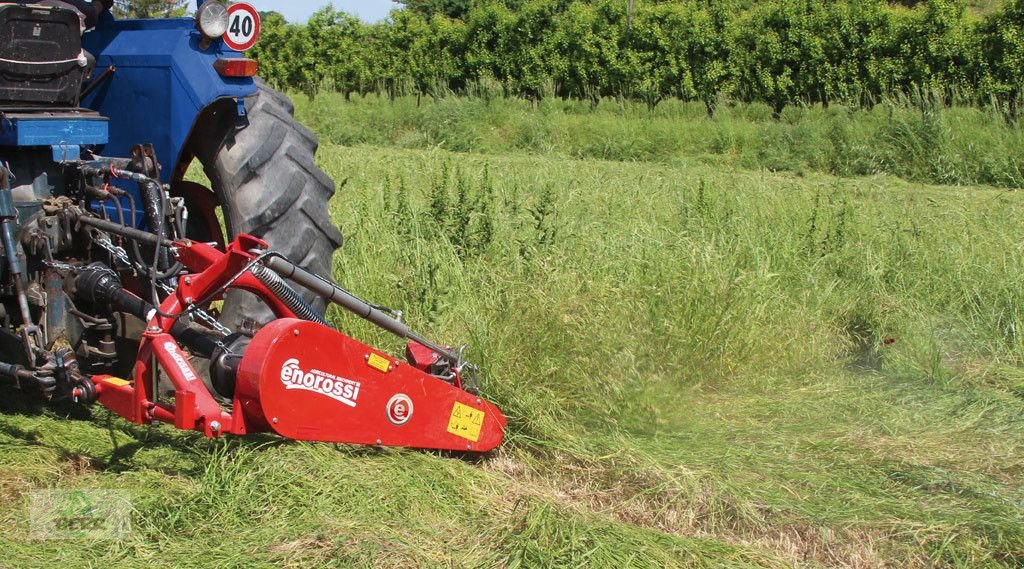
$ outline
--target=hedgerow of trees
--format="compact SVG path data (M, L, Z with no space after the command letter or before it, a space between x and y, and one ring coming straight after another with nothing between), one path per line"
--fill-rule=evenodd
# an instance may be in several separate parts
M597 101L607 97L644 101L652 108L665 98L704 101L710 114L720 99L766 102L779 114L786 105L840 102L869 106L886 95L916 93L949 103L994 104L1015 113L1024 79L1024 0L1011 0L986 17L973 16L963 0L931 0L909 7L880 0L717 0L635 1L631 9L628 0L408 0L385 21L369 25L330 7L322 8L304 25L289 24L277 14L265 14L262 40L254 50L264 78L278 87L305 92L312 97L324 89L345 93L432 96L481 93L538 99L551 96Z

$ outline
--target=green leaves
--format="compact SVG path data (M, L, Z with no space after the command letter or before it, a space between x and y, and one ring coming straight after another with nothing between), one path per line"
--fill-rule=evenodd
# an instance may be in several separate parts
M769 104L777 115L788 105L840 102L870 106L886 95L901 93L923 94L926 100L968 103L996 102L1015 107L1024 70L1024 0L1012 0L983 20L969 14L962 0L933 0L910 9L881 0L724 0L638 1L630 19L625 0L410 0L382 23L368 25L330 7L319 10L306 25L290 25L274 14L266 18L263 39L256 49L263 75L275 85L314 94L322 88L351 92L442 96L449 92L470 94L498 88L506 94L537 100L551 95L599 102L604 96L644 101L650 109L666 98L705 101L710 114L721 97Z
M190 5L184 0L118 0L114 3L114 13L117 18L148 18L171 17L182 17L189 13Z

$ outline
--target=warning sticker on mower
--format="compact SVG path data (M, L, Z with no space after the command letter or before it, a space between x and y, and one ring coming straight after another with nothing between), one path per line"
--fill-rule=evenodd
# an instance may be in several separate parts
M371 353L367 359L367 364L371 367L383 373L387 373L390 369L391 362L386 358L375 353Z
M474 442L478 441L486 413L455 401L451 414L447 430L450 433Z
M292 358L285 361L282 367L280 377L287 390L296 389L309 391L326 396L351 407L355 407L361 384L357 382L330 373L315 369L308 371L301 369L298 359Z

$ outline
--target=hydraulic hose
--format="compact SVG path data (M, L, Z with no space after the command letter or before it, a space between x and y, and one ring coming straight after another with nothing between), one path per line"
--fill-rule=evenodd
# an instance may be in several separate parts
M168 233L163 213L163 192L158 183L149 179L147 179L138 183L143 201L144 214L149 228L161 238L168 238ZM155 260L154 273L159 273L166 270L169 264L166 248L158 247L157 256Z

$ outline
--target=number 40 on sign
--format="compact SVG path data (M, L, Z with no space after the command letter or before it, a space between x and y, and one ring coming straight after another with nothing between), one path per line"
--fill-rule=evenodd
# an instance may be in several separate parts
M260 32L260 18L256 9L250 4L243 2L231 4L228 8L228 25L223 37L226 46L237 51L246 51L255 45Z

